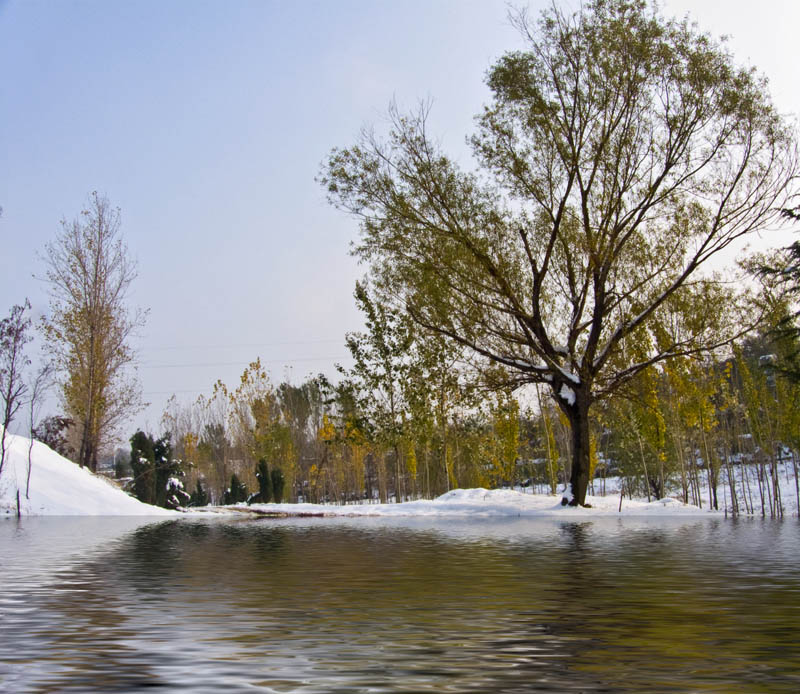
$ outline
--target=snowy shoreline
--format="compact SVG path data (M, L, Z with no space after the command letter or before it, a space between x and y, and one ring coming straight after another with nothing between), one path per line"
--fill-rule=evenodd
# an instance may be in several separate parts
M491 490L477 488L453 490L433 500L419 500L388 504L353 504L349 505L321 504L260 504L188 509L188 515L220 515L245 514L270 517L442 517L482 519L489 518L585 518L616 516L691 516L722 517L725 513L683 504L672 497L651 502L625 499L620 510L619 497L586 496L591 508L561 506L561 494L553 495L530 494L506 489Z
M19 514L26 516L153 516L178 518L205 517L254 517L293 518L331 517L352 518L364 517L399 518L418 517L422 518L487 519L517 518L586 519L623 516L723 518L726 513L684 504L672 497L650 502L624 497L620 505L620 495L586 496L591 508L561 506L561 495L535 494L505 489L456 489L432 500L418 500L399 503L342 505L297 503L214 506L173 511L142 503L124 492L106 478L92 473L57 454L42 443L34 441L31 451L31 481L29 499L25 494L30 440L22 436L9 435L6 440L8 451L0 482L0 517L17 517L17 492L19 492ZM787 508L787 517L797 509Z

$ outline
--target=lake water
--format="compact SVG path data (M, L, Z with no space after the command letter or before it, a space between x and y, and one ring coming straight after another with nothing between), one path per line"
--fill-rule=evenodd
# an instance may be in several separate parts
M0 521L0 690L10 692L122 692L144 690L203 692L800 692L800 529L797 522L647 519L598 520L589 522L340 519L272 520L178 520L32 518Z

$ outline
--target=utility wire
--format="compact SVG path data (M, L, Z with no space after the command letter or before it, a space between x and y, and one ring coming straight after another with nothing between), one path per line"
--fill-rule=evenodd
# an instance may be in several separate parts
M343 356L299 358L288 359L262 360L262 363L282 363L286 364L296 362L325 361L344 361L352 358L352 354ZM140 367L153 369L162 368L196 367L241 366L251 363L250 361L243 361L239 362L223 362L203 364L196 364L156 365ZM210 386L198 388L169 390L161 391L145 391L142 395L149 396L194 393L204 393L209 391Z
M248 365L256 360L252 359L250 360L242 360L231 362L182 363L172 364L153 364L141 363L138 365L140 369L183 368L199 368ZM272 363L293 363L298 362L321 361L340 360L350 358L351 355L336 355L336 356L268 359L261 359L261 364Z
M344 343L344 336L334 338L317 339L305 340L296 340L271 342L229 344L224 345L220 344L214 345L205 344L185 345L172 345L152 347L143 347L141 351L151 352L162 351L203 349L210 349L215 350L219 349L258 348L292 345L321 344L326 343Z

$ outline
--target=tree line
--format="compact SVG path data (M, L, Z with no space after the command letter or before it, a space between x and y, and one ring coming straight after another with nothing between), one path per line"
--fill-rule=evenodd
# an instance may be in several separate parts
M544 389L498 390L495 382L506 377L477 368L437 334L420 330L408 315L376 302L364 283L357 286L355 297L365 317L365 331L346 336L354 366L340 369L336 384L323 376L310 377L300 384L273 384L258 359L245 368L235 389L217 381L210 397L202 396L187 406L172 398L163 415L164 439L173 442L172 455L180 460L198 504L270 500L265 488L271 472L286 481L285 500L318 503L398 502L420 498L433 498L453 488L510 487L555 494L569 482L573 457L570 423L550 393ZM674 494L687 503L740 513L780 516L783 511L781 476L793 475L795 500L800 501L797 478L800 395L797 336L777 333L765 323L763 330L736 342L727 350L682 357L643 370L599 409L590 429L590 493L606 494L606 479L615 478L614 493L657 499ZM784 294L764 291L760 300L771 304L773 326L779 323L786 307Z

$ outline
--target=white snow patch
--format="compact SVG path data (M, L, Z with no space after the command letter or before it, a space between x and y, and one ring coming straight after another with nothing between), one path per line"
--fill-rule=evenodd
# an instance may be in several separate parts
M4 466L0 478L0 516L17 515L17 497L20 503L19 510L21 515L58 515L117 516L176 515L173 511L145 504L130 496L117 487L109 480L75 464L52 450L41 442L33 441L30 489L30 496L26 498L29 438L17 435L6 435L7 452Z
M563 368L559 367L559 370L563 377L570 381L575 385L580 385L581 382L579 376L576 374Z
M570 387L563 383L559 392L559 397L570 405L574 405L575 401L575 392Z
M592 508L562 506L561 499L568 495L568 491L555 495L533 494L507 489L488 490L481 488L452 490L433 500L421 500L390 504L356 504L352 505L320 504L255 504L248 508L256 511L294 515L313 515L347 517L461 517L465 518L548 517L579 516L586 517L619 515L619 498L615 496L587 496L586 500ZM660 502L626 501L621 514L630 516L655 515L698 515L714 517L721 517L723 512L713 512L670 500L666 505ZM189 509L189 515L200 513L240 513L248 507L239 506L237 510L226 507L207 507L200 509Z

